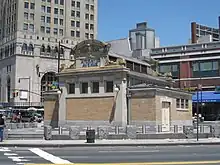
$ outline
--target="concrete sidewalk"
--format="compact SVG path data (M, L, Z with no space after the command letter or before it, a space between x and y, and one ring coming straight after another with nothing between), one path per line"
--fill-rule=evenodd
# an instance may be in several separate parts
M41 147L39 148L48 147L90 147L119 146L165 146L186 145L220 145L220 139L218 138L211 138L207 139L199 139L199 142L195 139L173 139L153 140L96 140L95 143L91 144L87 144L85 140L52 140L48 141L44 140L7 140L1 143L0 142L0 147Z

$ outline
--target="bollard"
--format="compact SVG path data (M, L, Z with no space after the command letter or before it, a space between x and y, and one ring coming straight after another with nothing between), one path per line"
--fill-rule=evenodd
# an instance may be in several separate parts
M158 125L158 133L162 132L162 125Z
M200 133L204 133L204 125L200 125Z
M119 134L119 127L117 126L115 126L115 134Z
M142 133L145 134L146 134L146 126L144 125L142 125Z
M62 127L60 125L58 129L58 134L61 135L62 133Z
M178 133L178 125L174 125L174 133Z

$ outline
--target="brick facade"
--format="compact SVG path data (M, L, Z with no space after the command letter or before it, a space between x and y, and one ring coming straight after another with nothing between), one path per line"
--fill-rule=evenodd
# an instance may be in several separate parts
M72 98L66 99L66 119L69 120L81 120L85 121L100 120L108 121L109 120L113 104L113 97L102 97L98 98Z

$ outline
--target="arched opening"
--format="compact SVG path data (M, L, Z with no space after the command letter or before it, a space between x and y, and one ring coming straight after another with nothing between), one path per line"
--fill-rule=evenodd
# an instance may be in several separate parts
M45 47L46 46L42 45L40 50L41 52L45 52Z
M53 88L53 84L58 81L57 80L56 74L55 72L48 72L45 74L44 75L41 80L41 102L43 102L43 98L42 96L43 92L52 90Z
M28 47L26 43L23 43L22 47L22 51L27 51Z
M47 53L50 53L51 52L51 48L48 44L47 49Z
M28 46L30 52L34 52L34 49L33 44L29 44L29 48Z
M11 94L11 80L9 76L7 79L7 102L10 102Z

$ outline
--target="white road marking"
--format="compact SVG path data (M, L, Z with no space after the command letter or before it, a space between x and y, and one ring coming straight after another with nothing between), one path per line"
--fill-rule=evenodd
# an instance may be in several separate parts
M38 148L31 148L33 149L29 149L29 150L42 158L44 158L44 159L49 161L55 164L70 164L72 163L67 160L62 159L46 152Z
M23 158L25 157L9 157L8 158L13 160L11 161L20 162L25 162L30 161Z
M0 148L0 152L9 152L12 151L7 148Z
M5 156L16 156L18 154L14 153L4 153Z

